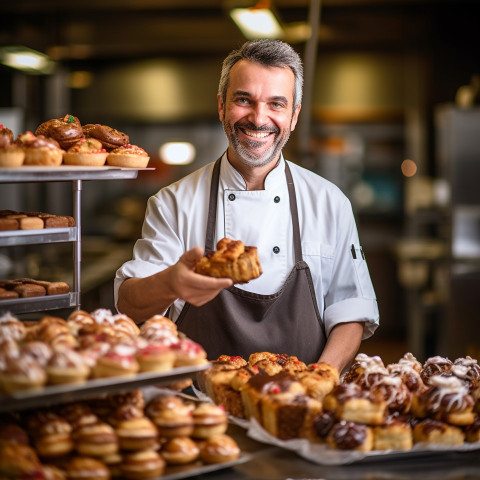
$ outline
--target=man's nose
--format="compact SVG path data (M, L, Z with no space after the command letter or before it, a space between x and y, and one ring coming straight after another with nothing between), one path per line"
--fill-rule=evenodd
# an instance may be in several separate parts
M250 114L250 120L257 126L265 125L268 121L267 122L268 117L267 106L262 103L257 103L252 106Z

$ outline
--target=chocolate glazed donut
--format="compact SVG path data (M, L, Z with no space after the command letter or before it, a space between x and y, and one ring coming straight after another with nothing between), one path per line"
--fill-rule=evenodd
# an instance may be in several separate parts
M72 146L75 142L84 137L84 135L80 121L77 117L67 114L62 118L52 119L39 125L34 135L43 135L48 138L52 138L58 142L61 148L66 150Z
M83 132L86 137L91 137L96 139L101 142L103 147L108 151L110 151L121 146L127 145L129 142L129 136L124 133L117 130L111 127L105 125L95 124L88 124L83 126Z

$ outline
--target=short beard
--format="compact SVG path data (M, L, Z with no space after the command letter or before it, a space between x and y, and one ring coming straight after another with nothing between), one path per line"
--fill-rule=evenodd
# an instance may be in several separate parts
M262 167L279 158L281 151L291 135L288 130L283 136L279 136L278 128L275 133L275 141L271 148L261 156L255 155L255 153L245 148L238 138L238 130L242 128L258 132L267 131L272 132L272 129L265 126L257 127L250 123L246 124L237 122L232 126L224 121L223 124L224 130L229 140L230 145L239 159L246 165L250 167ZM247 145L253 148L261 147L261 143L252 138L251 140L247 140Z

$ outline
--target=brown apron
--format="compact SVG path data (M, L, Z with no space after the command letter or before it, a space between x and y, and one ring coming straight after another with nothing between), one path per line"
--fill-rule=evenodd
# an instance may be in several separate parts
M317 361L325 345L326 337L318 308L312 279L309 267L302 259L302 254L297 207L294 184L289 166L285 161L285 172L288 186L294 238L295 264L281 289L277 293L265 295L248 292L234 286L223 290L214 299L200 307L186 303L177 320L178 329L203 346L207 353L208 359L213 360L224 354L234 356L241 356L248 360L250 353L266 351L294 355L306 363L312 363ZM214 241L220 169L220 158L216 163L213 169L205 247L207 253L215 250Z

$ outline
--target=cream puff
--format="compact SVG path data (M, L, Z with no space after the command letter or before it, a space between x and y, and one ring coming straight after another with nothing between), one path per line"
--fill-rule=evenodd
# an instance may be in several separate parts
M145 411L146 415L154 422L157 427L160 436L169 438L177 436L190 436L193 432L194 427L193 412L194 406L183 402L180 398L173 395L159 395L151 400L147 405Z
M98 459L82 456L76 456L69 460L65 468L67 480L110 480L110 471L104 463Z
M234 461L238 459L241 453L239 446L233 438L225 434L216 435L209 438L200 444L200 457L204 463L211 464L224 463Z
M119 449L128 451L139 450L154 449L158 447L158 431L156 426L149 418L143 417L138 418L134 417L120 422L115 429L116 434L119 442Z
M127 453L123 454L123 461L120 467L123 477L129 480L140 480L149 479L161 476L164 472L166 465L165 461L160 454L153 450L144 450L135 452Z
M96 423L84 425L78 428L74 431L72 436L75 443L75 448L80 455L99 457L118 452L118 439L116 434L114 428L105 422L101 421Z
M225 410L222 406L206 403L199 403L192 412L194 425L192 436L199 439L205 439L215 435L222 434L226 432L228 425L228 418Z
M180 465L192 463L199 458L200 449L195 441L189 437L174 437L167 440L165 444L163 444L160 453L169 465Z

